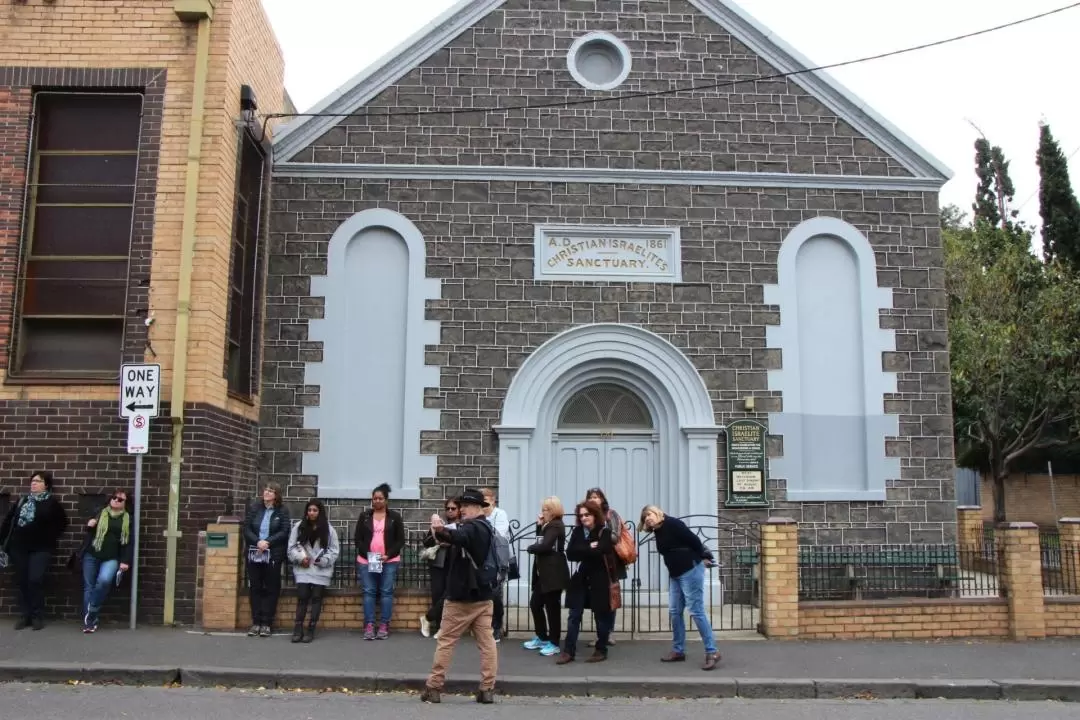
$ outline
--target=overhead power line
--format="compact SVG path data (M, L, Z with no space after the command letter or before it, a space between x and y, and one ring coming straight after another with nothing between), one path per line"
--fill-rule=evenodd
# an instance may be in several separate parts
M464 115L565 108L586 105L592 105L702 91L772 80L776 80L894 57L945 45L1011 28L1062 13L1080 6L1079 1L1054 9L995 26L943 39L886 52L813 67L751 78L698 85L681 86L663 90L631 92L572 100L529 103L488 108L438 108L376 112L364 109L362 114L370 119L383 118L428 116L433 115ZM351 117L362 111L355 111L348 113L274 113L264 116L263 131L265 136L266 124L271 119L298 117Z

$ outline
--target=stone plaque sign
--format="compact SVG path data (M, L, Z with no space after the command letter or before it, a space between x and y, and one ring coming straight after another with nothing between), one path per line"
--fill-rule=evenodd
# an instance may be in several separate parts
M766 429L764 425L754 420L737 420L728 424L726 433L727 443L727 468L728 480L725 507L761 507L768 506L766 487Z
M554 281L606 281L672 283L681 282L681 241L679 228L633 226L569 225L538 225L535 232L534 279Z

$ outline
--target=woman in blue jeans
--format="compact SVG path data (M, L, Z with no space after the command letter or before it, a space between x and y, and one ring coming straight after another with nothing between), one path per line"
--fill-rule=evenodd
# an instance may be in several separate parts
M87 536L82 562L84 591L83 598L83 633L92 633L97 630L100 610L115 583L118 572L127 572L130 568L134 549L131 532L131 518L126 509L127 493L118 490L111 495L107 506L96 516L88 521L86 528Z
M392 615L395 579L400 563L400 555L406 543L405 527L401 515L387 507L391 487L383 483L372 492L371 507L362 514L357 521L354 538L359 585L363 588L364 640L387 640ZM376 595L380 596L379 621L377 632L375 624Z
M650 505L643 508L640 519L641 526L654 534L657 550L663 558L670 577L669 584L669 605L673 634L673 649L661 662L685 662L686 627L683 612L688 607L705 647L705 659L701 669L708 671L714 670L720 660L709 618L705 613L704 600L705 568L713 564L713 556L703 545L697 535L693 532L678 518L668 517L658 506Z

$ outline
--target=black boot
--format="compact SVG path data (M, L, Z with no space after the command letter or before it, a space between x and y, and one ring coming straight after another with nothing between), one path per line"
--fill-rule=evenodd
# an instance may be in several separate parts
M302 636L302 643L310 643L313 641L315 634L315 623L311 621L308 625Z
M304 636L302 623L297 622L294 626L294 630L291 639L291 643L297 643L302 642Z

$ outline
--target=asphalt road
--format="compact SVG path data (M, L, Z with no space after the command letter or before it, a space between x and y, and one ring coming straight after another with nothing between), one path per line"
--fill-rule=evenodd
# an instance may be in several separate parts
M500 698L495 706L479 706L465 697L444 697L442 705L431 706L420 703L416 695L360 695L183 689L8 684L0 686L0 716L6 720L116 720L120 718L164 720L192 720L222 716L234 720L321 720L340 717L392 716L399 720L504 720L510 711L516 720L580 720L581 716L603 713L622 720L681 720L702 712L726 720L818 720L824 716L836 720L1012 720L1022 714L1026 720L1076 720L1076 706L1049 702L1032 703L937 701L771 701L731 700L697 701Z

